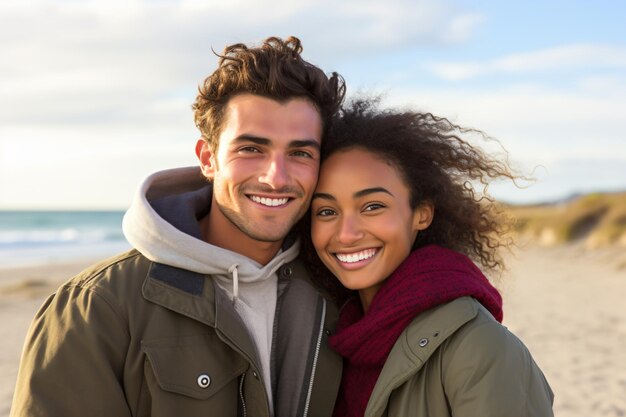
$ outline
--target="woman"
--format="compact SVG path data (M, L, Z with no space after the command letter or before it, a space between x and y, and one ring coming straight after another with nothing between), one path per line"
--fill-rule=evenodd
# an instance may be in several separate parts
M473 190L472 183L486 185L493 179L501 177L515 179L506 164L491 158L459 136L479 132L461 128L431 114L382 112L366 102L357 102L335 122L324 152L319 181L311 206L311 238L319 258L338 281L320 278L322 285L333 292L339 302L344 302L336 332L329 340L330 346L344 357L344 371L334 416L551 416L553 395L546 380L524 345L502 325L502 303L500 295L471 259L490 272L503 268L498 249L509 244L502 238L506 228L492 199Z

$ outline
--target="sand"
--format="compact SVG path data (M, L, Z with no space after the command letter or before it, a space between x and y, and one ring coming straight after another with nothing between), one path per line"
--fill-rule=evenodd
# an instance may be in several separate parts
M505 313L504 324L528 346L536 361L544 372L556 395L554 408L556 417L626 416L626 251L623 247L589 252L578 246L550 248L528 248L510 261L510 272L502 280L499 286L502 290L505 303Z
M505 314L504 324L523 340L546 375L556 395L554 408L556 417L626 416L626 251L623 247L590 252L577 245L554 248L526 247L509 259L509 269L496 285L503 291ZM46 297L63 281L86 266L88 262L78 262L74 264L15 269L0 269L0 341L0 417L8 416L23 340L32 317Z

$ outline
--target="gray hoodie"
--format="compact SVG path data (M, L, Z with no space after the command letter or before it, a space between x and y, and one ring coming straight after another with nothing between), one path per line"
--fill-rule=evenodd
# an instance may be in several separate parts
M296 258L299 250L299 241L286 246L265 266L239 254L210 244L201 239L199 220L208 213L211 203L211 185L207 183L198 166L161 171L151 175L143 181L123 221L124 235L133 246L151 261L213 276L220 288L226 292L249 332L257 347L266 387L271 387L270 361L277 293L277 271L283 264ZM268 392L269 405L272 410L272 394Z

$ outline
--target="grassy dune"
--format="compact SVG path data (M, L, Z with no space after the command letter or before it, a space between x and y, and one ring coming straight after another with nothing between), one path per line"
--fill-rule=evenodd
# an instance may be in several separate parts
M611 246L626 246L626 192L620 193L597 193L585 195L561 203L529 206L508 206L508 209L516 220L514 231L519 237L532 239L543 245L552 246L565 243L580 242L590 249L594 249Z

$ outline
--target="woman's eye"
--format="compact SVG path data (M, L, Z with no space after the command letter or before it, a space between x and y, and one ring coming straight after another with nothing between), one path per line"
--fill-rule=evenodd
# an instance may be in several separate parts
M335 211L330 209L322 209L318 211L317 211L316 215L320 217L326 217L331 216L335 214Z
M383 204L379 203L371 203L365 206L363 211L373 211L378 210L385 207Z

